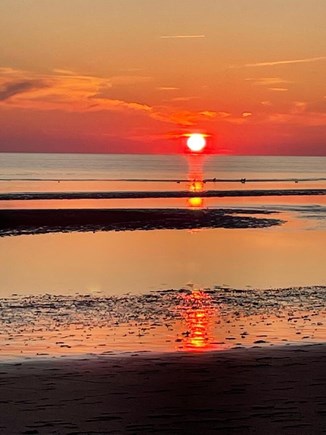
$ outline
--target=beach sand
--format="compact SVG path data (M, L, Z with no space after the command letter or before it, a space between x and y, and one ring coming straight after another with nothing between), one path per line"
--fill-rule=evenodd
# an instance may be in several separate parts
M39 361L5 362L0 363L0 434L117 434L122 433L145 434L150 433L183 434L321 434L326 432L326 344L264 348L256 347L217 352L197 353L172 353L160 354L143 352L106 356L87 356L77 359L58 358Z

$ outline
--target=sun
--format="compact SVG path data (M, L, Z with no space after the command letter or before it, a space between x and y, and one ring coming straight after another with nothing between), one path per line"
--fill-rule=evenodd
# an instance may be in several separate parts
M206 145L206 142L205 135L204 135L200 133L192 133L194 134L190 134L187 140L187 146L191 152L202 152Z

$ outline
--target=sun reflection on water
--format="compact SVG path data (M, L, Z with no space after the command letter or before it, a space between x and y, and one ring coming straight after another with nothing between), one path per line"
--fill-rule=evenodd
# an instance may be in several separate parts
M182 294L180 304L178 307L186 326L186 331L182 333L182 350L195 351L199 351L210 350L215 348L212 343L213 337L213 324L216 317L216 309L212 306L212 301L209 295L201 290L194 289L189 294Z
M200 194L204 190L203 171L203 156L196 155L194 156L188 156L188 178L189 182L188 189L190 193L196 193ZM194 209L203 208L204 204L203 198L199 194L198 196L194 196L187 199L187 203L188 207Z
M204 203L203 198L199 197L190 197L192 198L188 198L188 206L191 208L202 208Z

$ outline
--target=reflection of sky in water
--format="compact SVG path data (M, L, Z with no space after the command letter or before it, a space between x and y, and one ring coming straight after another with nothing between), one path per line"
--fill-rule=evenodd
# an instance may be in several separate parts
M324 341L325 335L325 288L278 290L268 292L248 290L252 288L281 288L297 286L326 285L324 253L326 244L326 197L202 198L200 192L210 189L325 188L325 181L252 183L203 183L204 175L215 174L207 160L189 157L187 183L142 183L90 181L86 182L0 182L0 191L23 191L186 190L199 193L195 197L175 199L42 201L3 201L0 206L4 208L37 208L166 207L215 208L226 207L273 210L280 213L271 216L287 221L282 226L265 229L221 229L141 231L116 233L112 232L37 235L0 238L0 298L8 297L13 293L35 295L30 297L13 297L9 300L0 299L0 355L51 355L143 350L187 351L221 349L239 346L279 344L283 341L294 342ZM227 172L227 159L220 161L225 165L220 178L270 177L271 172L264 172L259 163L239 158L231 171ZM309 176L309 165L304 175L299 170L289 173L284 166L277 173L277 158L272 177ZM156 292L160 289L179 289L189 280L207 290ZM183 161L176 175L184 177L186 166ZM141 177L141 165L132 172ZM162 177L174 175L171 167ZM246 290L238 293L227 286ZM324 169L316 160L318 172Z
M78 291L85 292L100 290L108 294L121 294L127 292L143 292L165 288L181 288L185 281L191 281L201 286L208 287L225 283L237 289L248 285L261 288L319 284L326 285L325 255L326 231L320 230L306 231L307 221L303 219L291 219L292 214L284 215L289 222L281 226L264 229L229 229L171 230L80 233L67 233L6 237L0 237L0 296L10 295L13 291L23 294L38 294L46 292L67 294Z
M72 179L94 180L99 179L124 179L137 178L158 179L184 178L186 173L189 159L200 163L201 169L204 169L206 179L215 177L231 179L240 178L270 179L289 178L295 179L306 178L325 178L326 157L294 157L256 156L190 155L186 156L182 155L109 155L55 154L0 154L2 171L1 179Z

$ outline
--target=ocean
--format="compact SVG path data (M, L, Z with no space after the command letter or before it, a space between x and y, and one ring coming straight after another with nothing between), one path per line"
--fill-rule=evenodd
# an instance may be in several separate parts
M248 346L262 334L267 336L266 343L278 343L284 339L294 342L298 339L297 329L290 328L283 315L285 310L310 316L315 307L315 321L324 322L326 274L324 255L326 243L326 196L316 191L326 188L326 157L254 157L199 155L194 156L46 154L0 154L0 214L3 220L6 211L32 210L52 210L53 217L61 209L67 209L77 216L80 209L130 210L161 210L162 220L155 226L134 223L131 227L107 227L40 228L28 231L2 231L0 239L0 304L3 309L0 322L4 329L0 338L4 355L15 356L19 352L33 357L47 346L50 355L81 353L94 350L94 342L104 351L147 349L168 350L193 348L212 349L218 340L222 349L233 344L225 338L229 335L239 336L237 342ZM231 225L168 226L164 216L175 209L190 210L194 215L212 211L236 223ZM307 342L318 341L325 332L322 326L315 328L301 323ZM63 349L55 344L59 338L70 336L76 341ZM310 194L285 196L282 192L289 189L309 190ZM226 196L205 197L205 191L222 191ZM7 339L14 330L22 332L11 344ZM98 192L114 194L114 198L96 198ZM244 329L253 330L250 338L238 334ZM252 190L259 191L253 198L242 194ZM67 194L82 194L80 199L68 199ZM86 328L93 341L85 344ZM153 197L155 192L162 192L161 197ZM277 325L277 332L267 325ZM181 197L170 197L181 191ZM35 330L42 332L35 338ZM45 200L38 195L48 195Z
M192 163L196 166L200 166L206 178L234 179L239 178L269 179L286 178L302 179L307 178L321 178L326 181L326 157L294 157L244 156L204 155L133 155L69 154L44 154L0 153L1 180L91 180L147 179L183 179L187 177L188 171Z

